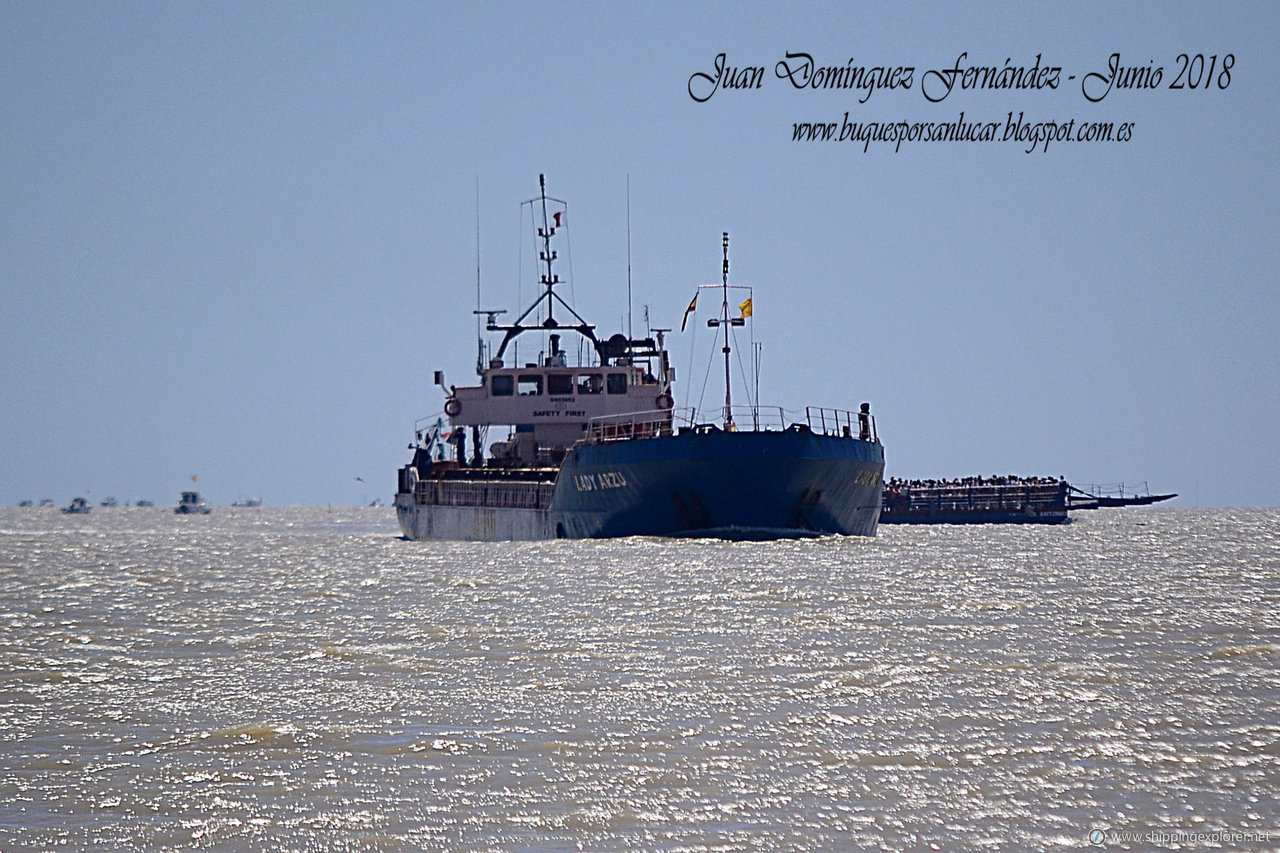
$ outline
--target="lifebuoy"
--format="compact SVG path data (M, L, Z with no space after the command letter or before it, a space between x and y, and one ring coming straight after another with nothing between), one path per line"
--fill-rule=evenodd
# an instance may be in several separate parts
M444 404L444 413L450 417L455 417L460 414L461 410L460 402L454 397L449 397Z
M673 404L673 399L671 395L665 392L658 395L656 399L657 407L662 410L668 410L672 408Z

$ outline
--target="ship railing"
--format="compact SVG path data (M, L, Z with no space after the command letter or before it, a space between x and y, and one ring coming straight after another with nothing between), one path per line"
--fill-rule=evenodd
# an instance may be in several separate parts
M443 506L461 506L506 509L547 509L550 505L555 484L544 482L491 482L464 480L419 480L416 489L416 503Z
M830 435L842 435L846 437L862 437L861 421L862 413L846 410L822 407L806 407L805 412L806 422L812 431ZM867 420L867 438L872 441L878 443L878 435L874 416L869 414L865 416Z
M735 431L778 431L805 426L812 432L825 435L841 435L845 437L861 437L861 413L845 410L821 407L806 407L802 416L779 406L755 405L730 406ZM708 411L691 408L674 410L673 414L678 427L701 427L722 421L725 409L721 407ZM867 421L869 439L878 442L875 420L868 412Z
M673 431L673 422L677 420L685 421L689 418L681 411L662 409L595 417L589 420L582 441L589 444L626 440L650 438L671 435Z
M744 431L749 429L753 431L779 431L788 427L790 419L783 407L760 405L731 406L734 417L734 423L737 430Z
M783 407L754 405L736 405L731 407L735 431L781 431L796 421ZM711 425L721 426L724 414L724 406L708 410L700 410L695 408L677 409L677 421L680 428L705 427Z
M436 414L417 418L414 423L415 444L410 444L410 450L419 447L425 447L438 453L441 459L452 460L456 458L456 449L452 442L444 440L443 435L448 432L448 416L442 411Z
M1108 497L1131 498L1149 496L1150 494L1148 483L1144 481L1140 484L1127 486L1123 483L1105 484L1089 484L1081 486L1071 486L1074 491L1090 497Z
M805 407L802 421L780 406L744 405L731 407L734 425L737 431L778 431L803 425L816 434L858 437L862 435L862 413L825 407ZM604 442L671 435L674 429L692 428L707 425L706 413L693 408L680 408L671 410L658 410L602 416L590 419L582 440L590 444ZM874 416L866 414L868 439L878 442ZM715 409L715 422L723 417L724 409Z

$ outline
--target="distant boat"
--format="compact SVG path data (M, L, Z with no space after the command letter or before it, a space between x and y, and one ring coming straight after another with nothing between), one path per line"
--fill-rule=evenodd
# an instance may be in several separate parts
M106 507L117 507L118 505L117 499L114 497L107 497L101 501L101 506Z
M231 503L233 507L260 507L262 503L262 498L251 498Z
M140 499L136 504L136 506L141 507L153 507L155 502L145 499Z
M202 500L198 492L192 491L183 491L179 501L175 508L175 513L182 514L207 514L211 512L211 508Z
M73 514L85 514L89 513L92 507L88 503L84 497L77 497L72 499L70 504L62 509L62 513Z
M17 506L25 508L28 507L34 507L34 502L29 499L21 500Z

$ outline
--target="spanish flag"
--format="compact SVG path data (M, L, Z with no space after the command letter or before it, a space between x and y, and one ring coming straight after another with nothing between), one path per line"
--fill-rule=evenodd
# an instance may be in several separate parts
M746 300L739 304L740 313L742 318L747 318L752 316L752 298L748 297Z
M685 329L689 315L695 311L697 300L697 295L696 292L694 297L689 304L688 308L686 310L682 319L681 331L682 333Z

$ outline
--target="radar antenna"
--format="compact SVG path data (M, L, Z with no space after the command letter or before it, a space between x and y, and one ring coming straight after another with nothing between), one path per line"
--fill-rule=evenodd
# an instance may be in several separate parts
M545 192L545 175L539 174L540 198L532 200L541 203L542 224L537 233L542 242L539 261L545 264L546 270L539 281L546 289L511 325L501 325L494 322L496 318L491 315L486 330L504 332L504 336L495 356L500 361L509 342L523 332L528 331L568 328L587 338L599 353L601 345L594 333L594 326L586 322L553 288L561 281L552 268L557 255L550 245L550 241L560 223L560 213L553 215L557 224L552 225L552 217L548 216L547 201L565 204L561 200L548 197ZM547 307L547 317L540 325L524 326L523 321L533 313L544 301ZM554 307L557 302L577 321L576 325L561 326L554 316Z

